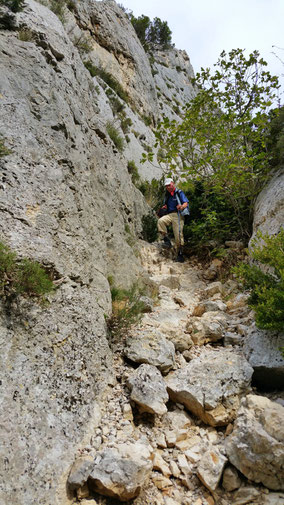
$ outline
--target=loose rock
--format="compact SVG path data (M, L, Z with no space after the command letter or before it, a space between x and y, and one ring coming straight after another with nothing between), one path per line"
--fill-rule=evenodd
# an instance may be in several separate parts
M262 482L268 488L274 490L284 490L284 484L284 408L279 404L264 397L252 395L248 395L243 401L232 434L226 439L226 448L228 457L231 463L249 479L258 483Z
M223 456L217 448L206 451L201 460L198 466L197 474L199 478L202 482L211 492L215 491L218 485L221 478L225 463L226 463L227 459L225 456Z
M175 349L173 343L162 337L156 337L155 335L142 332L136 336L132 336L127 339L125 350L125 355L131 360L137 363L146 363L157 367L161 371L166 373L168 371L173 367L175 359Z
M86 455L79 458L75 461L71 469L68 479L68 485L71 490L76 489L83 487L87 480L89 476L94 465L94 458L90 456Z
M169 374L166 379L167 386L170 397L173 401L177 401L183 404L192 412L206 423L212 426L217 426L226 425L234 419L239 406L239 400L240 396L249 390L249 386L253 370L246 360L242 357L225 349L216 353L212 350L204 350L200 357L194 359L184 367Z
M127 501L137 496L149 477L152 467L152 463L150 457L150 453L147 447L138 442L135 444L121 444L116 448L106 449L96 455L93 469L89 477L88 483L90 487L100 494L116 498L122 501Z
M241 480L236 469L231 466L229 466L225 468L223 475L222 485L225 490L230 492L235 490L239 488L241 484Z
M168 411L165 404L169 398L164 380L161 374L157 368L151 365L144 364L139 367L128 380L128 384L131 389L131 400L138 404L141 410L154 414L158 414L161 415Z

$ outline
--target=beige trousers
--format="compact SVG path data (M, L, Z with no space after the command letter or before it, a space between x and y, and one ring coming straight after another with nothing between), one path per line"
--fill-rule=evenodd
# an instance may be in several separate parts
M167 226L172 225L175 239L175 244L177 248L184 245L183 231L184 221L184 217L180 215L179 217L177 213L171 213L161 217L158 221L158 230L160 234L166 235L167 233ZM180 242L179 239L179 219L180 221Z

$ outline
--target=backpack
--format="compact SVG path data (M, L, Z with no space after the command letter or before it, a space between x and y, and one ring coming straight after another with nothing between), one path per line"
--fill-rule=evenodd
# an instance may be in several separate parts
M185 218L185 224L186 222L186 216L188 220L188 218L190 214L190 209L189 211L188 205L186 208L181 211L180 210L180 214ZM179 197L179 192L182 191L177 189L175 193L177 200L179 205L181 205L181 201Z

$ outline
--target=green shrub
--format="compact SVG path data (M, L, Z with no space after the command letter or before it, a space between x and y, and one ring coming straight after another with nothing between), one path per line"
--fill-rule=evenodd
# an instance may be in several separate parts
M50 0L50 10L52 10L58 17L61 21L63 24L65 20L64 15L64 9L66 5L66 0Z
M92 76L92 77L97 76L98 76L103 79L108 86L114 90L119 97L127 103L128 103L129 99L128 94L124 91L122 87L119 83L111 74L100 68L95 66L91 61L87 61L85 62L84 63L85 67L87 68Z
M158 235L157 224L157 218L152 214L154 213L150 212L148 214L143 216L142 219L142 238L147 241L151 243L157 240Z
M213 241L222 244L227 240L238 240L247 238L240 234L240 225L238 217L235 213L233 206L228 202L222 194L213 189L208 190L201 180L199 181L189 181L185 183L181 183L177 186L184 191L189 201L190 215L190 225L185 225L184 232L185 240L190 243L192 248L197 250ZM242 216L243 222L245 224L246 215Z
M112 315L107 319L107 324L110 335L113 340L117 340L126 336L133 325L138 323L141 320L145 305L143 301L141 301L141 292L135 284L130 290L124 290L113 286L111 289L112 301Z
M150 116L144 116L146 115L142 116L142 119L146 126L150 126L152 124L152 120Z
M284 105L278 109L275 109L270 112L271 121L270 124L268 140L268 146L267 146L270 158L270 165L273 167L279 167L283 166L284 162Z
M125 145L124 146L124 141L116 127L110 122L108 122L106 128L108 134L111 139L117 148L119 152L123 152Z
M0 293L8 298L20 294L24 294L30 296L40 296L48 293L53 290L53 283L42 266L38 263L25 258L18 261L16 254L10 250L11 249L0 241Z
M0 242L0 291L2 295L4 293L5 289L9 289L13 282L15 277L16 265L16 254L11 251L6 245Z
M138 188L142 193L144 195L145 199L149 206L155 210L159 210L157 209L162 206L165 194L165 190L164 183L163 179L159 180L153 178L151 182L147 181L143 181L138 187Z
M0 158L6 156L8 156L13 151L11 151L5 146L4 141L4 140L0 138Z
M74 46L77 47L78 50L80 54L90 53L92 51L93 47L90 41L85 36L81 34L81 35L76 37L73 42Z
M284 331L284 228L276 235L263 235L259 234L252 245L252 249L249 254L251 259L261 263L266 269L261 268L255 264L241 264L233 270L244 287L250 290L250 296L248 302L250 307L254 309L257 326L264 329ZM262 244L259 243L262 239Z
M25 293L31 296L39 296L50 292L53 288L53 284L45 271L39 263L31 261L27 259L23 259L20 263L18 268L17 285L17 293Z
M109 87L106 91L107 96L108 94L109 99L113 114L115 115L120 114L122 113L125 107L124 103L122 103L114 94L110 94L107 92L112 90Z
M127 166L129 174L131 174L132 181L135 186L140 180L140 177L138 171L138 169L134 161L132 159L130 162L129 160Z
M132 126L132 121L131 119L127 117L123 117L122 119L121 117L121 128L124 134L129 133L130 126Z
M1 0L0 3L0 5L4 5L8 7L12 12L16 13L22 11L26 6L25 1L23 0Z
M34 36L33 31L27 28L22 28L24 29L19 30L18 35L18 39L25 42L29 42L33 40Z
M75 12L77 10L76 1L74 0L75 1L71 0L67 0L67 4L66 4L68 9L73 12Z

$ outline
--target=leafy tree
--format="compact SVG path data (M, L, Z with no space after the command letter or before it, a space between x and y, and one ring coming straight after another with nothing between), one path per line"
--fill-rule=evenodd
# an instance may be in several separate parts
M150 25L148 35L148 39L149 43L152 47L156 45L163 49L167 49L172 47L171 37L172 33L166 21L162 21L157 16Z
M278 167L284 164L284 107L270 111L271 124L270 122L270 130L268 138L268 151L270 155L270 165L273 167Z
M146 51L148 51L157 47L163 49L167 49L173 46L171 37L172 33L166 21L162 21L157 16L152 22L148 16L142 15L136 18L131 11L129 18L132 24L141 43Z
M246 58L242 49L234 49L228 55L223 51L215 65L216 69L212 76L209 69L202 69L193 80L197 93L195 98L184 108L182 121L165 119L160 123L156 132L157 143L166 153L166 159L171 170L179 172L194 180L201 181L206 191L221 195L231 206L239 224L240 235L250 235L253 206L257 195L269 177L270 166L267 151L267 144L270 121L268 111L276 97L279 80L263 68L267 65L256 50ZM153 153L143 155L143 159L153 159Z

